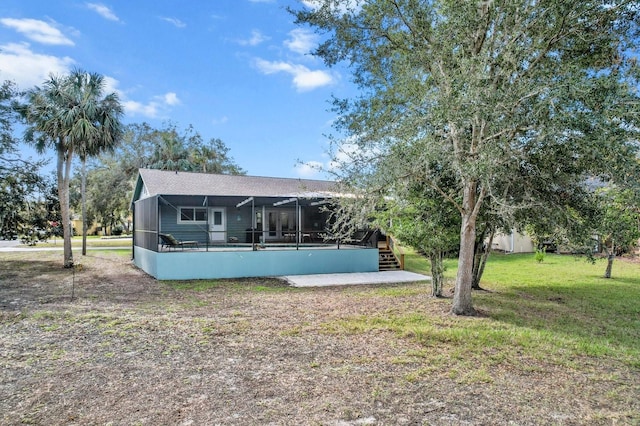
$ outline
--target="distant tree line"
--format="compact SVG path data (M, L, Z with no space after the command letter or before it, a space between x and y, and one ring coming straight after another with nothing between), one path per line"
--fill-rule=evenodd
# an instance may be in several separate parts
M244 170L236 164L223 140L213 138L207 141L191 125L182 131L175 123L166 123L160 128L154 128L147 123L121 124L123 110L116 93L104 94L104 79L101 75L76 69L67 75L57 76L53 75L39 87L35 87L25 92L18 92L13 82L5 81L0 87L0 237L7 239L20 238L29 245L58 234L64 238L64 267L73 266L70 238L73 231L86 234L86 226L81 230L73 230L70 223L72 212L82 212L83 223L98 221L108 231L126 229L135 176L139 168L149 168L210 173L245 174ZM54 177L43 176L41 171L51 159L34 160L23 156L19 149L22 143L32 144L40 153L50 149L55 153L56 172ZM17 124L25 128L24 134L16 135Z
M13 83L6 81L0 87L0 237L7 239L14 239L20 236L25 238L25 242L31 243L38 240L38 231L47 228L47 219L56 219L55 208L50 209L45 200L50 194L50 182L45 177L40 175L37 171L47 162L43 160L38 161L23 157L18 149L19 141L14 135L13 128L19 119L14 103L18 94Z
M112 151L101 154L89 163L87 169L87 210L89 222L99 222L110 234L114 229L118 232L130 230L127 221L134 182L139 168L209 173L240 174L246 173L230 156L229 149L222 140L214 138L207 141L191 125L182 131L173 123L166 123L161 129L154 128L147 123L136 123L125 126L119 145ZM81 174L77 172L72 181L72 205L78 210L80 201Z

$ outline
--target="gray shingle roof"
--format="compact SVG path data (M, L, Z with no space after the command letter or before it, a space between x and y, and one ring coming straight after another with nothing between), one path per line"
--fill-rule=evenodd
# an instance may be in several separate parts
M309 198L324 197L329 197L337 195L336 183L329 181L283 178L246 176L167 171L151 169L140 169L139 174L148 192L147 196L160 195L196 195L219 196L289 197L305 197Z

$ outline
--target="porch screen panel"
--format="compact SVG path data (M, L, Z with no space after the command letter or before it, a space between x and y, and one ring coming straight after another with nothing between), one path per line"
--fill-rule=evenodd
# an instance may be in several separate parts
M158 251L158 196L139 200L135 204L134 216L135 220L135 245L153 251Z

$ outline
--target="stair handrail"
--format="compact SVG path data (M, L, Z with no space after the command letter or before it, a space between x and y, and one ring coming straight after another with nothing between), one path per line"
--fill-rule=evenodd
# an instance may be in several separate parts
M400 265L400 269L403 270L405 269L405 255L400 245L396 243L392 236L386 234L386 248L391 251L391 252Z

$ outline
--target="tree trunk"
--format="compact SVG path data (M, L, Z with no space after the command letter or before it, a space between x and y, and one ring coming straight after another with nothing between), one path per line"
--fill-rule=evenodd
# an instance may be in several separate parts
M615 258L615 254L613 253L609 253L607 259L607 266L605 271L604 278L611 278L611 275L613 263Z
M615 247L613 239L612 240L610 249L606 247L606 241L605 244L605 248L607 252L607 266L605 271L604 278L611 278L611 276L612 268L615 257Z
M82 158L81 183L81 199L82 221L82 255L86 257L87 247L87 232L86 209L86 158Z
M477 290L482 290L480 283L488 257L490 253L495 232L493 225L487 225L484 232L483 231L482 240L478 245L477 243L474 259L473 278L472 289ZM484 242L488 235L488 240L486 244Z
M60 202L61 216L63 231L63 245L64 255L63 267L68 268L73 267L73 258L71 242L72 231L72 227L70 219L69 194L69 186L71 162L72 154L68 152L65 159L65 153L62 149L58 151L57 169L58 189L58 194Z
M476 231L476 222L478 211L478 202L482 201L476 199L477 182L473 181L468 181L464 183L462 220L460 238L460 244L458 270L456 279L455 290L452 308L452 313L459 315L475 315L476 312L472 305L471 291L473 280L473 265Z
M444 270L443 261L443 252L436 250L429 252L429 257L431 265L432 281L432 296L437 297L442 297L442 291L444 279L443 274Z

